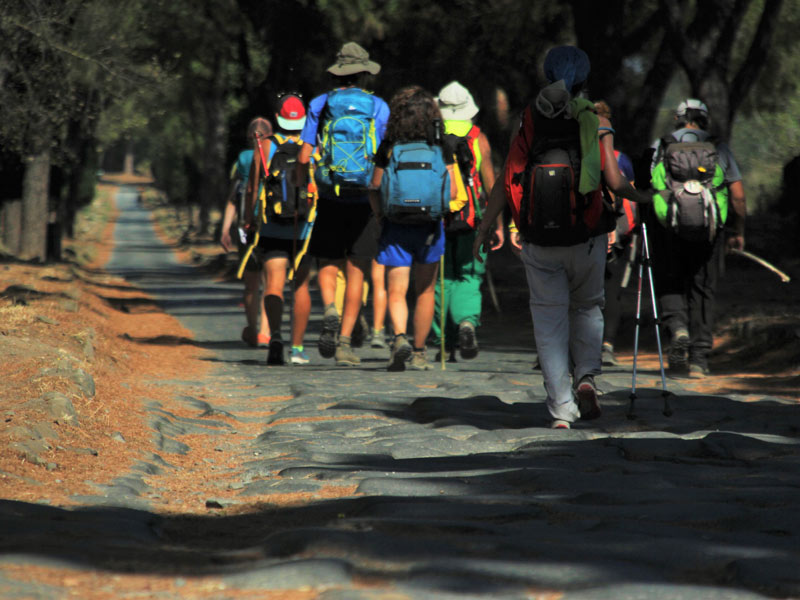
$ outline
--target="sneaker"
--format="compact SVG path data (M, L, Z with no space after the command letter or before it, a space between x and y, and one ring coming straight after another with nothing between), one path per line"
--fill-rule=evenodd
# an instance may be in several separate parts
M413 350L411 345L408 341L405 334L397 334L393 340L390 361L387 367L387 371L404 371L406 367L406 362L411 355Z
M370 344L372 348L384 349L388 348L383 328L379 330L374 330L371 339L371 344Z
M475 325L468 321L464 321L460 323L458 330L458 334L460 354L463 359L467 360L475 358L478 354L478 346L476 336Z
M414 349L410 359L408 362L408 368L414 370L431 370L433 367L431 363L427 360L424 347L423 349L419 350Z
M296 365L304 365L309 363L310 359L302 347L292 347L290 360L291 364Z
M341 337L335 351L335 360L337 366L360 366L361 362L359 357L353 352L351 342L345 341L341 341L345 338Z
M281 340L273 338L269 344L268 353L266 363L268 365L285 365L285 361L283 353L283 345Z
M604 342L602 348L602 366L618 366L619 363L615 356L614 352L614 348L612 344L608 342Z
M369 326L365 318L362 314L359 314L351 334L351 346L354 348L360 348L363 344L367 336L369 330Z
M319 337L318 344L318 348L320 355L324 358L330 358L335 355L337 346L337 340L340 324L339 314L334 304L330 304L325 309L322 321L322 330Z
M270 335L261 333L257 333L256 339L258 347L268 347L271 339Z
M670 371L678 373L685 373L688 369L687 353L690 343L689 332L684 328L678 328L673 335L668 356L668 367Z
M565 420L558 419L554 419L551 424L551 429L570 429L571 427L570 422Z
M581 419L589 420L598 418L601 414L601 409L598 400L597 390L594 383L594 379L590 374L582 377L577 386L575 392Z
M690 362L688 366L688 372L689 378L694 379L703 379L709 375L710 373L708 366L697 362Z

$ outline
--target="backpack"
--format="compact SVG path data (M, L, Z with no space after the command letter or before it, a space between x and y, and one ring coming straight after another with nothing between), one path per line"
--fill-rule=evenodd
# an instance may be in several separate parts
M449 209L450 189L450 178L444 159L442 147L424 142L407 142L394 145L381 181L382 209L385 217L390 221L398 223L430 223L443 217Z
M271 143L275 145L275 151L269 161L269 171L265 175L263 199L265 222L282 223L293 222L295 218L302 222L307 219L310 209L310 198L305 187L298 188L294 183L291 174L295 167L301 145L296 138L284 137L277 133L269 138Z
M579 124L575 119L548 118L530 108L533 120L533 141L530 147L524 171L516 174L516 183L521 182L522 191L519 201L519 230L526 241L543 246L570 246L586 242L593 236L613 230L616 224L616 216L612 208L608 205L599 189L585 195L578 192L581 164Z
M449 133L445 135L445 147L452 148L467 192L468 202L460 211L447 215L445 227L448 233L454 233L473 230L479 226L482 216L482 208L485 208L485 198L482 191L479 175L477 170L475 148L480 129L473 125L469 132L464 136ZM480 204L484 200L484 207Z
M724 174L718 162L718 153L713 140L681 142L672 137L661 140L658 158L652 175L653 186L656 191L653 207L659 222L682 239L695 242L713 242L727 217L727 190L724 185Z
M321 119L323 125L320 148L321 157L316 172L316 181L322 187L331 189L338 197L343 189L364 193L370 182L373 168L372 158L377 148L377 141L375 129L375 104L373 95L358 88L346 88L331 91L328 95Z

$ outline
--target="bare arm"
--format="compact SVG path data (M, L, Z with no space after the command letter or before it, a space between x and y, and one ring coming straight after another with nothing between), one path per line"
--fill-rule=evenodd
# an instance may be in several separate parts
M384 169L376 166L373 171L373 176L369 188L369 201L373 214L379 223L383 218L381 206L380 187L384 171Z
M638 191L625 178L620 171L614 152L614 137L612 132L602 134L601 140L601 144L604 154L604 163L603 174L607 185L615 194L628 199L634 202L643 203L652 203L652 197L647 193ZM600 127L611 127L610 121L604 117L600 117Z
M501 180L496 180L490 191L488 204L484 213L482 222L477 232L473 247L473 256L481 262L483 261L480 255L480 249L488 241L490 233L497 221L501 217L507 201L504 182Z
M743 251L745 241L744 241L746 210L746 204L744 188L741 180L733 182L729 185L730 205L733 210L733 221L732 223L733 233L728 236L726 244L728 250L738 249Z
M482 159L480 170L481 183L484 190L493 190L496 180L492 158L490 145L486 136L482 133L477 137ZM494 220L495 222L494 240L491 249L496 250L502 247L505 241L504 234L503 220L501 211Z
M237 209L234 201L238 185L240 180L236 177L232 182L226 201L221 230L220 242L222 246L226 251L230 251L232 247L230 232Z
M313 151L313 146L304 142L297 157L297 161L295 169L295 181L297 186L301 187L307 184L308 167Z

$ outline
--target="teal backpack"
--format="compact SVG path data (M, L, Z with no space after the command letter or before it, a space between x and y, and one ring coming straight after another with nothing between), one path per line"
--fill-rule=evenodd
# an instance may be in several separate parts
M321 138L320 153L321 157L316 172L316 181L322 190L329 189L338 197L344 191L364 193L370 182L373 169L372 158L377 148L377 139L375 129L375 101L372 95L358 88L345 88L331 91L328 96L321 120L323 126Z
M400 223L429 223L442 218L449 211L450 178L440 145L431 145L425 142L408 142L395 144L381 181L382 209L385 217L390 221Z

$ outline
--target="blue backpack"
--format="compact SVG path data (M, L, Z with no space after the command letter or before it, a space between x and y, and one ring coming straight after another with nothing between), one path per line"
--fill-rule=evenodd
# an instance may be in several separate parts
M385 217L392 222L405 223L428 223L442 218L449 210L450 186L450 177L444 159L442 147L422 142L397 143L392 149L391 155L381 181L382 207Z
M375 129L375 104L373 95L358 88L346 88L331 91L328 96L321 120L323 124L320 149L321 156L316 173L316 181L322 187L332 188L338 197L343 188L364 193L370 182L373 169L372 158L377 148L377 141Z

